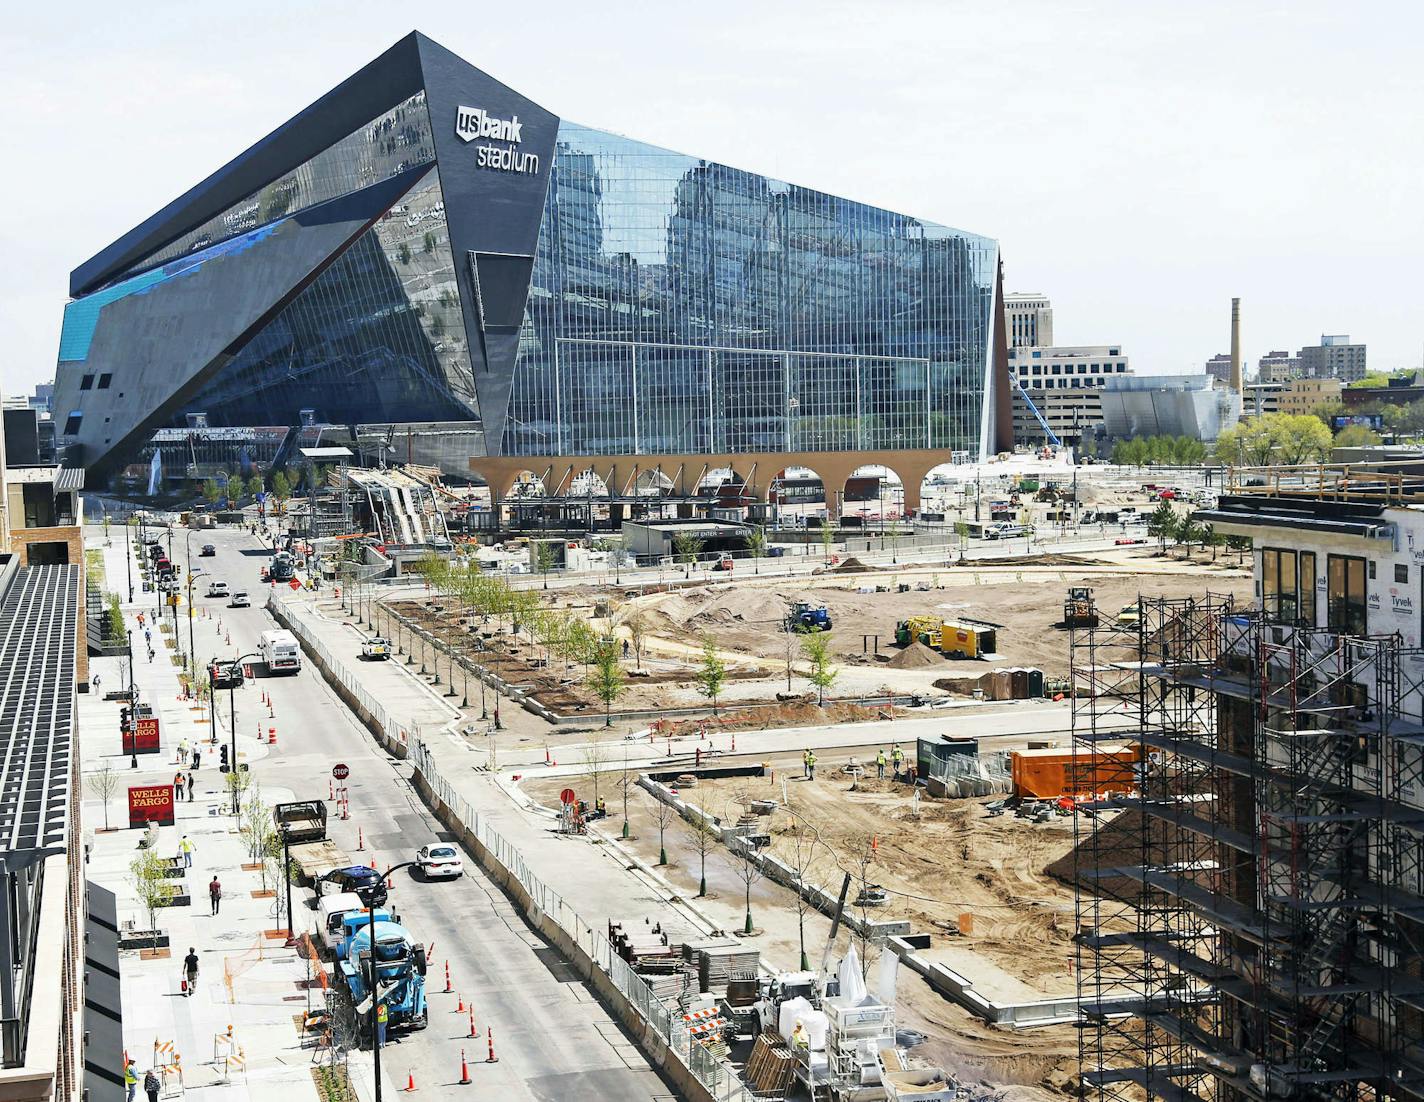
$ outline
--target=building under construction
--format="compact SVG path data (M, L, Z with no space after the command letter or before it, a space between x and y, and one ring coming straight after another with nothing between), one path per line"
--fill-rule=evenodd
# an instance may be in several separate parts
M1078 817L1078 969L1082 999L1081 1064L1084 1095L1101 1099L1424 1098L1424 650L1420 647L1424 564L1424 482L1405 477L1312 471L1309 479L1254 478L1196 517L1254 541L1258 602L1250 609L1232 608L1228 599L1143 600L1138 626L1074 632L1074 746L1085 755L1101 742L1140 739L1143 764L1128 791L1098 793Z

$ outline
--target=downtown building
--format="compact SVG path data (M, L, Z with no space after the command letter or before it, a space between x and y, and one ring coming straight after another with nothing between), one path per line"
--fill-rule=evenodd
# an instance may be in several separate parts
M650 474L689 494L707 470L731 468L758 500L786 465L812 468L831 488L864 464L884 464L900 476L913 509L923 475L940 462L979 458L1012 445L999 252L996 241L564 121L416 32L73 272L58 357L53 414L67 461L85 467L92 484L146 480L152 492L194 479L225 455L236 465L280 465L313 441L385 439L386 453L487 482L499 498L530 471L554 494L589 469L616 495Z

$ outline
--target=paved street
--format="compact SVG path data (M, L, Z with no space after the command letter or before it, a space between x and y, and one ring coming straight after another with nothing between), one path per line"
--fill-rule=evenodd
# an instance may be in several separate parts
M575 1084L590 1097L663 1098L674 1095L585 987L562 973L557 955L532 934L500 893L468 859L464 879L429 885L397 872L392 899L405 924L432 949L430 1027L387 1046L383 1061L387 1089L403 1087L412 1073L419 1088L442 1088L459 1080L461 1046L466 1046L475 1082L508 1098L551 1100L570 1098ZM253 773L270 800L277 793L326 798L331 765L341 760L350 766L350 821L332 823L332 837L359 861L374 857L380 866L411 859L419 845L441 836L405 778L409 771L376 749L370 737L309 664L295 677L255 679L236 693L239 749L253 756ZM253 593L254 608L233 610L223 600L199 598L194 637L200 661L256 651L260 633L274 625L261 606L266 594L258 576L265 559L254 539L232 531L193 534L194 567ZM472 1001L480 1039L469 1041L469 1015L454 1013L458 997ZM227 739L228 694L219 693L219 737ZM488 1028L493 1029L499 1063L484 1064ZM259 748L256 731L276 727L277 746ZM123 577L122 550L109 556L110 578ZM456 993L443 995L443 964L448 958ZM198 548L207 541L217 546L217 556L197 559ZM136 1001L131 1010L136 1022L151 1012ZM259 703L263 692L271 695L273 717ZM183 563L182 531L174 539L178 562ZM188 645L187 619L180 614L181 641ZM298 926L314 913L298 905ZM153 692L172 701L175 687ZM141 657L138 668L141 681L150 675ZM193 588L197 594L210 579L201 577ZM368 1055L352 1059L369 1067ZM358 830L365 849L357 853Z

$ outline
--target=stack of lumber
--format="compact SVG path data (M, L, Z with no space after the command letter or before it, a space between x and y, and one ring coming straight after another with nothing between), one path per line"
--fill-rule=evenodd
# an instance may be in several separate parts
M795 1059L794 1053L778 1034L770 1031L758 1037L746 1064L743 1076L744 1080L759 1097L783 1097L791 1086L794 1077Z
M705 992L723 991L732 976L757 975L760 952L746 949L740 944L730 946L705 948L698 951L698 973L700 989Z

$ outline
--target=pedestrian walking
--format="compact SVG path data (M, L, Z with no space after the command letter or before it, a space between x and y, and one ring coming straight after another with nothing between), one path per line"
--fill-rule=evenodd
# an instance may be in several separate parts
M189 772L186 778L187 802L193 802L194 777L192 772Z
M883 748L878 751L876 762L877 772L878 779L884 779L887 761L884 749Z
M186 981L185 995L190 998L195 990L198 978L199 966L199 961L194 947L190 947L188 954L184 959L184 973Z
M222 895L222 886L216 873L208 885L210 900L210 914L215 916L219 914Z
M810 761L811 751L808 749L803 751L803 778L810 779Z
M126 1089L126 1102L133 1102L139 1081L135 1060L128 1058L125 1063L124 1074L124 1081Z
M155 1069L150 1068L145 1074L143 1085L149 1102L158 1102L162 1084L160 1079Z
M898 778L901 775L904 762L904 755L902 750L897 745L893 747L892 755L893 775Z
M198 747L194 745L192 752L192 758L190 768L193 771L197 771L200 767L201 753Z
M806 762L807 768L808 779L814 782L815 778L816 756L813 751L808 750Z
M150 645L147 652L147 656L149 663L152 663L155 652Z
M195 848L193 844L185 833L180 841L179 848L180 853L183 858L184 869L192 867Z
M99 687L101 683L101 679L100 675L96 674L92 678L92 684L95 688Z
M189 747L186 738L183 738L178 745L178 760L180 764L189 758Z

